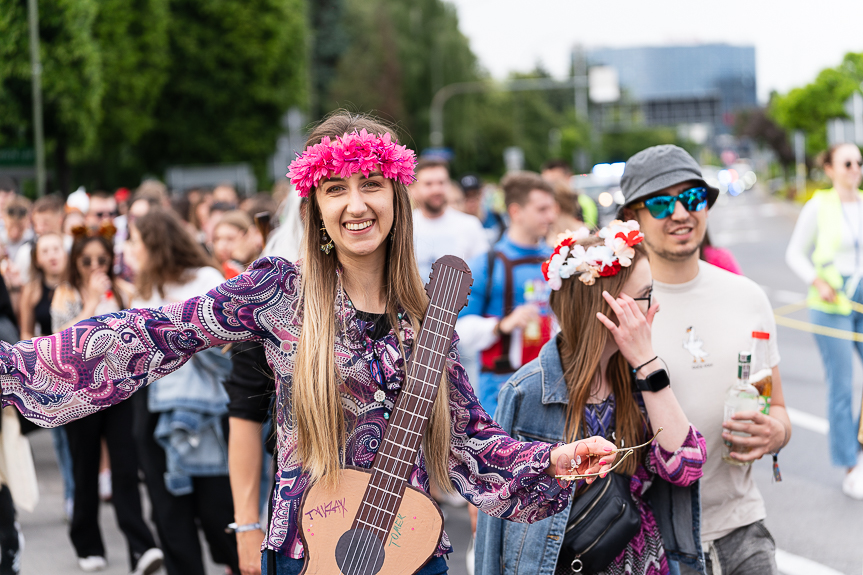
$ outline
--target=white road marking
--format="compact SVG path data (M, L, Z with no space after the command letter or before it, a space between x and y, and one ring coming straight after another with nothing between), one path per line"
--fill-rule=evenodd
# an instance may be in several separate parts
M810 414L791 407L786 406L786 410L789 416L791 422L794 427L798 427L824 435L827 435L829 430L829 421L825 418Z
M779 549L776 549L776 560L779 572L785 575L843 575L841 572L818 563L809 559L804 558Z

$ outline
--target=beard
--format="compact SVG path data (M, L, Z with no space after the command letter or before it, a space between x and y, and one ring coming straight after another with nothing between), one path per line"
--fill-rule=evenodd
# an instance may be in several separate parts
M432 197L431 199L423 202L423 206L426 211L436 216L442 214L445 209L447 205L446 197Z
M675 246L672 250L662 245L658 245L650 240L645 233L644 242L649 252L663 259L676 262L685 261L691 258L700 249L703 238L703 234L701 240L690 245L686 244Z

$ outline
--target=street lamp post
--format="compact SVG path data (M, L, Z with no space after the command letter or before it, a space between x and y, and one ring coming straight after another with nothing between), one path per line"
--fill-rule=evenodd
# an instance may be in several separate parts
M44 139L41 79L42 70L40 56L38 24L38 7L37 0L28 0L28 16L31 59L34 136L36 163L37 197L45 194L46 182Z
M505 92L561 89L576 88L576 102L580 104L578 94L581 88L586 88L588 84L587 76L577 76L564 80L557 80L550 78L520 79L508 81L500 85L489 81L462 82L446 85L439 89L433 97L430 109L430 142L433 147L442 147L444 142L444 107L447 101L452 97L459 94L484 92L495 88ZM577 113L582 113L581 106L577 106Z

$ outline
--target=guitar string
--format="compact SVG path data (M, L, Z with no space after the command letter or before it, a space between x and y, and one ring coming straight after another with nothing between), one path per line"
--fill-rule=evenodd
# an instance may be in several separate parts
M444 292L445 296L453 297L451 287L451 282L456 274L450 272L451 268L447 266L442 270L441 278L436 284L433 296L429 301L436 301L440 295L440 291ZM408 441L408 429L412 428L418 415L414 412L406 408L401 410L399 422L406 427L398 426L400 429L404 429L402 444ZM432 350L426 350L426 354L429 355L427 362L423 362L419 356L422 355L422 349L419 349L419 335L417 341L418 349L415 363L413 361L410 384L417 380L418 370L424 366L427 370L429 366L422 364L431 362L433 358L429 352ZM381 495L380 498L381 507L376 507L377 511L374 512L374 518L371 522L376 525L380 517L384 507L389 507L383 503L385 501L389 502L391 495ZM365 564L361 565L361 572L365 572L372 559L371 553L368 553L368 545L372 541L367 539L367 544L365 545L361 556L366 558ZM394 491L394 484L398 484L402 479L388 476L383 485L389 493ZM383 530L384 540L375 555L373 565L377 562L387 543L388 535L388 530ZM403 450L403 446L392 443L397 447L400 456ZM406 412L410 412L410 421L407 423L403 420L407 418ZM399 456L400 465L406 464ZM370 499L375 502L376 498L373 495ZM426 381L421 381L423 386L427 385ZM395 500L394 504L398 502L397 495ZM420 394L424 395L425 388ZM457 271L452 268L452 272ZM451 307L452 302L447 307ZM435 319L433 318L427 317L427 319ZM395 467L394 471L399 471ZM422 334L426 333L424 329ZM408 474L410 470L408 467Z
M430 303L440 297L440 291L443 291L445 298L449 298L451 301L446 302L445 308L448 309L452 307L458 294L453 292L452 288L454 283L458 276L458 271L451 267L442 265L442 274L441 281L438 281L435 290L434 297L430 298ZM398 503L398 496L389 494L395 491L394 487L401 481L407 482L407 478L403 479L402 478L388 477L385 481L384 485L388 494L384 495L380 494L381 506L374 514L374 518L371 522L376 525L382 513L386 512L383 508L390 507L383 502L385 501L389 502L390 497L395 497ZM369 541L364 547L364 555L366 555L366 562L362 567L361 572L365 572L370 562L376 564L387 543L388 535L389 530L385 530L383 543L378 549L373 562L371 562L371 553L366 554ZM430 369L430 365L422 365L425 363L431 363L434 359L432 349L427 349L425 353L429 356L427 362L420 361L417 355L417 361L413 362L412 377L412 381L417 381L418 370L421 368ZM406 429L410 429L414 427L417 419L422 419L415 411L419 411L419 405L417 402L415 410L402 409L400 423L407 417L406 413L410 413L410 420L406 425ZM402 459L402 451L407 451L403 445L392 444L398 451L396 452L398 463L392 469L397 472L402 465L408 465L407 473L410 474L410 463L406 462ZM425 396L425 386L430 385L424 380L420 382L424 388L420 395ZM402 443L408 442L408 431L404 431ZM440 337L435 331L432 331L430 336L435 338ZM430 346L433 348L437 347L437 340ZM433 313L426 318L434 320ZM439 378L437 378L434 385L440 384ZM369 498L374 502L377 498L373 496ZM423 330L423 333L429 333L428 330ZM419 347L419 336L416 341ZM445 358L443 368L445 368ZM399 489L400 493L404 490Z
M369 519L371 524L376 525L383 508L388 506L384 502L389 502L390 497L398 497L391 495L380 495L380 508L372 504L378 499L373 493L369 499L371 500L365 504L359 515L363 515L364 519ZM371 553L368 552L368 547L371 543L371 539L367 539L364 545L361 553L356 549L351 560L350 567L353 567L354 560L357 556L365 558L365 564L358 565L360 568L360 572L365 572L371 559ZM412 369L409 375L411 379L407 380L405 387L410 387L410 385L406 385L415 381L416 373L419 368L418 366L422 363L419 359L419 355L423 352L418 349L417 352L416 361L412 362ZM435 301L440 296L439 289L446 289L450 287L449 282L445 282L442 276L438 282L436 282L435 289L429 301ZM385 488L388 494L394 492L393 483L398 483L399 480L394 477L388 477L385 481L385 483L380 486ZM388 537L388 531L381 528L377 528L383 532L384 538L382 545L378 548L378 552L375 556L375 563L377 562L383 549L386 545ZM374 512L374 517L368 517L368 511L364 516L362 512L366 510L369 503L379 511ZM400 415L399 423L404 424L405 412L407 409L400 409L397 415ZM403 443L407 441L407 431L404 431ZM391 441L391 443L399 448L399 455L402 448L396 443ZM443 271L442 275L450 275L445 273L448 269L448 265ZM393 418L392 424L396 424L395 419L397 418ZM419 346L419 334L416 341ZM371 482L375 481L374 473ZM380 469L376 467L375 471L380 471ZM398 433L393 430L393 434L395 435ZM394 467L395 472L399 470ZM409 426L407 427L411 427L413 420ZM384 436L386 439L386 432ZM385 446L382 447L386 450ZM355 533L352 535L352 539ZM401 461L400 457L398 460Z

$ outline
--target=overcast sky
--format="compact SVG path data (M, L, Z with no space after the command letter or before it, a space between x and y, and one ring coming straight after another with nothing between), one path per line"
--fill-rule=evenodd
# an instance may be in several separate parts
M712 43L722 42L737 45L754 45L756 50L757 89L759 101L765 103L771 90L785 91L812 81L822 68L836 66L847 51L863 52L863 0L785 0L723 0L707 2L702 0L454 0L447 0L457 7L461 28L484 67L496 78L505 78L510 71L529 71L539 61L556 77L568 75L571 46L577 43L590 47L627 47L649 45Z

